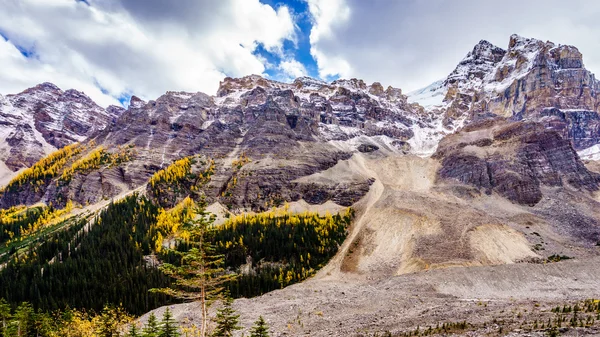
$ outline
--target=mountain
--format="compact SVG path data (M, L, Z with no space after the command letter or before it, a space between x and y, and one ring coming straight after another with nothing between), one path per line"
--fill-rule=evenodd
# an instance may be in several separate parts
M61 149L26 169L0 191L0 207L9 214L23 204L67 209L79 218L77 234L60 244L66 256L72 243L87 237L94 257L102 254L102 236L109 236L113 246L126 241L131 271L154 267L162 246L169 247L176 241L169 230L156 236L158 218L175 219L185 203L205 201L221 224L258 213L282 226L277 212L314 212L326 219L350 206L356 211L351 226L343 228L344 236L327 251L336 253L314 268L314 279L293 287L297 301L305 301L310 309L302 314L294 305L289 288L244 301L246 314L258 307L276 322L277 331L286 330L284 322L298 315L313 323L299 327L295 334L331 335L332 329L320 311L351 321L343 295L348 291L361 293L360 307L378 311L378 315L339 328L350 333L396 316L396 306L386 293L412 298L403 304L415 307L414 299L399 289L423 281L423 294L435 317L449 301L466 312L485 310L462 304L470 291L500 301L495 314L512 311L510 293L521 287L518 276L535 269L526 285L544 306L555 305L571 284L578 289L595 289L597 272L587 270L584 263L565 264L565 275L552 301L540 295L547 286L540 277L558 278L562 267L545 266L558 260L599 261L600 227L597 194L600 189L600 172L596 162L582 161L577 149L592 159L599 145L597 96L598 82L584 66L577 48L512 35L507 51L481 40L447 78L406 96L400 89L354 79L326 82L304 77L287 84L255 75L223 79L216 94L169 92L149 102L133 96L127 109L100 108L82 93L45 84L2 98L3 132L8 135L2 146L18 156L29 155L28 149L37 149L30 161L57 147ZM244 261L238 272L248 277L270 262L280 274L263 274L260 283L281 286L307 277L305 272L282 275L289 262L248 259L238 250L227 252ZM0 262L42 242L48 234L43 231L36 239L12 240L0 249ZM282 238L274 231L278 243L300 249L291 234ZM450 288L461 282L465 294L452 298ZM152 287L136 272L138 290ZM28 298L27 276L16 286ZM71 263L73 267L85 262L91 272L98 272L94 264L84 260ZM10 230L29 233L27 225L11 225ZM424 312L408 312L415 326ZM241 236L223 246L237 250ZM181 310L179 318L195 318L193 311ZM45 283L43 273L32 266L30 272ZM7 155L5 163L16 170L20 165ZM103 228L117 228L119 237L102 232ZM121 276L117 261L107 268ZM495 270L508 275L496 283ZM467 267L513 265L479 270ZM323 327L319 332L309 331L311 324ZM127 304L144 302L141 294ZM460 271L448 271L448 267L461 267ZM54 256L49 247L43 256ZM124 199L126 204L109 202ZM450 278L443 284L445 271Z
M208 196L217 200L232 173L230 163L243 153L255 161L247 169L256 171L253 176L245 176L243 182L235 187L234 197L221 202L237 207L264 208L264 204L273 200L297 200L301 198L322 202L330 198L343 205L352 205L368 188L368 179L354 183L350 187L336 183L320 186L293 182L298 178L329 168L341 159L347 159L357 147L371 145L402 153L419 153L431 150L444 132L442 128L435 136L423 135L423 130L433 130L439 126L440 121L417 105L409 105L399 89L389 87L385 90L378 82L368 86L361 80L338 80L329 84L307 78L300 78L290 84L275 82L254 75L238 79L225 78L215 97L200 93L168 92L155 100L145 102L134 96L127 111L122 112L117 120L91 139L108 149L126 146L133 146L137 154L134 160L119 167L76 178L72 184L61 189L51 188L33 199L28 195L0 197L0 204L6 207L22 200L47 201L56 199L58 194L82 204L94 203L145 183L152 173L179 158L200 153L217 160L219 169L213 180ZM340 142L354 143L349 149L339 147ZM96 186L81 192L82 185Z
M84 141L89 136L103 129L110 123L115 120L124 109L114 106L104 109L95 103L83 93L73 89L64 91L50 83L43 83L14 95L0 96L0 134L3 140L0 144L0 163L12 172L30 166L45 156L59 148L72 143Z
M582 150L598 143L599 139L598 127L599 119L598 114L600 103L597 98L600 86L594 75L584 67L582 54L574 46L560 45L535 39L512 35L506 50L495 46L486 41L479 42L446 78L411 94L410 102L424 102L428 109L437 111L444 116L444 125L459 124L485 117L489 115L505 117L514 120L533 120L538 121L560 133L564 137L570 139L577 150Z

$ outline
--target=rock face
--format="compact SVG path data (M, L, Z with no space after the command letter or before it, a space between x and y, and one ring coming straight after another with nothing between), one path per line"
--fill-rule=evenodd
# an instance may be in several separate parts
M300 78L290 84L268 80L255 75L237 79L225 78L215 97L200 93L168 92L155 100L147 102L133 96L128 108L105 129L92 137L97 144L109 149L133 146L137 155L132 161L122 164L118 175L110 174L114 179L105 176L105 171L99 170L73 179L68 188L49 188L32 196L26 192L25 201L71 199L82 204L95 202L115 195L127 188L144 184L153 173L180 158L193 155L203 155L216 161L216 171L205 191L210 201L218 201L231 208L267 209L282 202L303 199L317 204L331 199L342 205L351 205L367 192L372 181L365 179L359 182L322 184L305 184L294 181L299 178L325 170L350 157L358 149L340 149L330 142L347 141L357 136L363 136L370 140L363 147L369 151L383 146L387 151L406 152L411 150L408 140L413 136L413 130L432 126L433 116L425 114L420 106L408 104L400 90L390 87L384 90L381 84L367 85L361 80L339 80L330 84L306 78ZM233 163L243 156L250 159L249 163L239 168Z
M598 118L599 106L598 93L600 86L594 75L584 68L582 55L574 46L562 45L511 35L507 51L497 47L486 41L482 41L474 47L447 78L436 86L431 86L428 90L416 92L411 100L418 102L429 97L438 97L436 104L430 105L430 110L437 110L444 115L444 125L450 125L459 121L468 121L491 116L499 116L519 120L532 120L541 121L547 126L558 131L564 136L569 138L576 149L587 148L600 141L600 134L598 128Z
M399 90L391 88L380 92L381 85L369 86L357 80L335 82L331 84L304 78L288 84L267 80L257 76L249 76L241 79L225 79L215 97L199 93L168 92L154 101L145 102L133 97L129 108L119 119L96 138L97 143L110 147L134 145L140 156L125 168L125 176L133 180L144 181L155 171L182 157L199 154L216 160L216 171L205 191L210 201L218 201L231 208L265 209L283 202L304 199L310 203L321 203L331 199L342 205L351 205L369 190L370 180L345 184L306 184L295 182L295 179L328 169L341 160L349 159L353 151L341 150L329 144L329 140L345 140L359 135L375 137L393 151L407 150L407 144L402 141L411 136L411 125L422 123ZM239 168L233 163L242 156L249 158L249 163ZM373 97L369 90L382 96ZM378 146L370 143L369 148L373 149ZM391 122L396 119L403 122Z
M477 187L488 194L494 192L518 204L534 206L542 199L542 187L566 187L593 192L599 189L600 175L586 170L569 141L561 137L559 133L532 122L511 122L501 119L496 119L470 125L460 132L443 139L434 157L442 162L442 166L438 173L439 180L456 181Z
M83 93L72 89L63 91L51 83L44 83L14 95L0 96L0 133L4 141L0 142L0 159L5 163L7 167L15 171L21 168L28 167L50 152L69 144L82 141L91 135L103 129L121 113L122 109L113 106L106 110L99 106Z

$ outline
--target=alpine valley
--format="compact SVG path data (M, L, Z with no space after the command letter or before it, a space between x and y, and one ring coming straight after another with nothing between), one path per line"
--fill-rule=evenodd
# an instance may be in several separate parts
M240 315L240 337L261 314L275 336L339 336L480 335L541 336L554 332L566 335L600 335L600 290L600 82L584 67L583 56L576 47L512 35L505 50L481 40L447 77L411 94L377 82L369 84L359 79L339 79L329 83L304 76L286 84L255 75L224 79L215 95L172 91L147 102L133 96L127 108L112 106L104 109L78 90L64 90L46 82L17 94L0 95L0 277L0 296L14 306L26 301L43 311L78 309L101 311L106 304L117 305L147 323L150 310L160 317L168 306L183 328L199 322L202 314L199 302L184 303L150 289L168 287L175 282L158 267L177 260L175 251L186 250L185 238L178 235L182 224L199 216L194 205L200 205L214 217L213 243L224 259L225 272L239 277L224 285L235 299L233 307ZM209 307L211 316L221 303Z

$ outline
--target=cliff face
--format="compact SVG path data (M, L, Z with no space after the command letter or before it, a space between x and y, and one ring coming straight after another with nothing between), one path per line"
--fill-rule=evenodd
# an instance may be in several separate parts
M598 115L600 102L598 98L599 84L592 73L585 69L582 54L574 46L562 45L514 35L510 38L507 51L497 47L483 40L462 60L454 71L439 85L429 88L428 95L436 95L440 99L430 109L436 109L444 115L444 124L449 125L457 121L474 120L491 116L499 116L516 120L532 120L539 121L570 139L576 149L583 149L598 143L600 136L598 128L599 119ZM423 91L419 91L413 99L416 103L423 98Z
M433 157L441 161L442 166L438 173L438 178L444 181L456 181L474 186L488 194L495 192L517 204L533 206L541 200L543 187L565 187L592 192L599 190L600 175L586 170L569 141L561 137L559 133L532 122L511 122L501 119L472 124L459 132L444 139Z
M399 89L389 87L385 89L378 83L367 85L359 80L343 80L327 83L307 78L300 78L290 84L268 80L258 76L249 76L239 79L225 78L215 97L200 93L169 92L154 101L144 102L134 97L128 110L112 125L96 138L97 143L113 147L134 144L139 157L128 165L125 174L133 180L142 181L155 171L182 157L199 154L216 160L216 171L205 191L211 201L219 201L231 207L267 208L274 203L303 199L311 203L321 203L330 200L349 207L367 192L371 183L368 179L344 183L303 184L295 179L328 169L341 160L348 159L358 147L381 148L394 152L409 152L412 146L407 142L413 135L413 128L426 126L431 120L420 107L408 104ZM340 148L333 143L348 141L357 137L365 137L365 144L358 142L351 151ZM239 169L231 164L242 156L247 157L251 161Z
M82 204L96 202L145 183L154 172L185 156L202 155L216 160L216 172L205 192L212 201L218 200L231 207L267 208L274 203L303 199L317 204L332 199L342 205L351 205L366 193L371 182L367 179L358 182L322 184L305 184L294 181L298 178L328 169L341 160L349 158L358 147L408 153L411 149L409 142L415 129L430 127L433 119L418 106L409 104L399 89L389 87L385 89L378 83L367 85L359 80L343 80L327 83L301 77L289 85L255 76L248 76L240 79L225 78L216 96L200 93L168 92L155 100L146 102L132 96L129 108L103 130L92 137L96 144L112 150L131 147L135 149L135 158L120 165L117 172L100 170L75 177L68 187L57 189L51 186L33 194L26 191L19 197L4 195L2 205L12 205L18 198L29 202L72 199ZM333 143L346 141L365 136L365 144L357 142L351 150L340 148ZM231 164L242 156L248 157L250 162L239 170Z
M254 75L236 79L225 78L214 97L203 93L169 92L148 103L134 96L127 110L111 107L104 109L96 105L85 94L72 90L63 91L48 83L0 99L0 115L6 140L0 153L9 167L15 169L31 164L49 151L77 141L93 140L112 152L120 148L135 148L135 157L117 166L77 175L66 187L36 189L35 194L25 188L18 197L4 195L2 206L15 203L72 199L81 203L93 203L144 184L154 172L185 156L199 155L217 160L216 172L205 192L210 199L235 207L262 209L275 202L303 199L316 203L332 200L342 205L350 205L364 195L372 182L368 179L347 182L303 183L297 179L327 170L356 152L428 155L437 150L434 157L441 161L440 180L454 179L503 196L516 203L530 205L540 202L543 186L568 186L593 192L598 188L595 176L583 167L574 150L600 143L597 95L598 82L583 66L582 56L576 48L512 35L506 51L486 41L479 42L446 79L419 93L440 100L424 107L412 101L399 89L355 79L326 82L304 77L289 83L277 82ZM231 165L243 155L251 161L241 169ZM471 139L474 128L481 128L476 134L488 133L484 138ZM455 142L466 134L470 140Z

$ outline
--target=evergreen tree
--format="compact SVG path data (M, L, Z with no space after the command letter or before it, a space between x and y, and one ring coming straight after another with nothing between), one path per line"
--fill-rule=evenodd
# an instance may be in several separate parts
M216 319L217 326L213 332L212 336L217 337L229 337L233 336L233 332L242 328L238 324L240 315L235 313L237 312L232 308L233 300L229 295L224 301L224 305L222 308L218 309Z
M208 317L208 306L219 297L224 288L223 285L234 279L235 275L225 273L223 268L224 256L215 253L216 249L209 239L213 226L214 219L202 207L195 208L196 219L192 216L182 227L183 233L192 248L186 252L176 252L181 255L180 265L165 263L160 267L163 272L173 278L174 282L172 288L154 289L156 291L164 293L180 299L200 301L202 314L200 330L200 337L206 337Z
M151 313L148 319L147 323L143 329L143 337L158 337L159 331L160 333L160 328L159 323L154 313Z
M14 323L14 332L17 337L25 336L29 336L29 328L31 330L34 319L34 310L30 303L24 302L18 306L16 310L13 319Z
M139 331L137 326L134 321L134 323L131 323L127 336L128 337L142 337L142 336Z
M0 298L0 332L1 332L0 336L7 336L8 325L9 321L11 318L11 311L10 306L6 300L2 298Z
M164 313L161 323L160 331L158 335L160 337L176 337L180 336L177 325L177 321L174 319L172 314L169 308L167 307Z
M35 318L33 324L33 332L32 336L50 336L52 331L57 331L58 327L54 319L50 315L49 313L43 312L41 310L37 310L39 311L35 314Z
M98 329L98 333L100 337L112 337L119 336L118 330L119 322L116 311L112 309L107 306L106 305L100 316L100 324Z
M255 323L251 331L250 337L269 337L268 329L268 325L267 324L262 316L259 316L259 318Z

